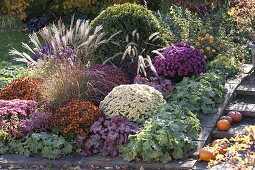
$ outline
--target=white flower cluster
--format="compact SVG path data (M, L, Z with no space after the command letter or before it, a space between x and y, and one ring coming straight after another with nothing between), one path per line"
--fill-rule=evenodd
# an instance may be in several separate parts
M114 116L125 116L129 119L134 121L139 122L146 118L148 118L153 111L161 104L165 103L162 93L151 87L147 85L135 84L131 85L121 85L116 87L106 96L104 100L100 102L100 108L104 113L105 115L109 117Z

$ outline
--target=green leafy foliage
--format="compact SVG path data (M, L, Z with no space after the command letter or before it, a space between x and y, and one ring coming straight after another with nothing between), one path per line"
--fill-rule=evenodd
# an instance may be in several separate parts
M73 151L73 147L71 143L66 141L62 136L59 136L54 134L50 134L46 132L42 132L40 133L35 133L31 134L31 135L19 140L13 140L15 139L10 140L8 144L10 148L10 151L28 156L39 155L49 159L55 159L60 157L63 155L69 154Z
M167 162L173 159L181 159L187 157L187 152L195 148L196 146L193 140L197 139L200 129L200 125L199 121L193 113L189 110L185 108L175 105L165 104L159 107L158 107L152 118L146 121L140 133L136 135L131 135L128 144L120 148L121 155L124 159L129 161L137 159L141 159L148 162L153 160L158 161Z
M108 8L100 13L92 22L92 26L102 25L108 37L120 31L122 31L112 39L116 44L109 43L99 50L99 55L104 59L114 56L117 53L125 50L126 44L125 39L126 41L126 36L133 32L136 29L139 34L140 38L139 39L142 44L141 48L145 48L146 44L142 43L149 38L152 33L157 32L163 33L163 30L158 21L151 11L144 7L140 5L128 3L124 3L126 4L116 5ZM153 43L161 45L165 43L161 40Z
M226 4L219 8L214 8L207 12L204 18L203 19L203 23L207 29L209 29L211 34L215 37L223 36L222 35L223 33L226 35L224 36L232 34L236 31L234 30L236 30L233 18L228 14L229 6Z
M3 142L5 141L0 140L0 155L3 154L7 153L9 148L7 147L9 146L5 146L7 145Z
M0 64L0 87L1 87L10 82L15 78L22 76L28 75L29 73L28 69L21 65L13 65L10 63L3 62L1 63Z
M234 57L222 55L218 55L208 66L208 68L210 72L214 72L218 74L222 74L226 76L227 77L232 77L236 75L240 70L240 63L236 62L236 58Z
M167 31L171 33L171 40L175 42L184 42L182 41L188 42L188 40L193 39L194 39L203 28L203 23L201 19L195 14L191 13L188 9L185 9L181 7L175 6L168 6L169 8L166 13L158 13L158 18L161 24Z
M166 98L168 103L173 104L177 104L184 107L189 109L194 113L198 115L200 114L204 114L213 113L217 111L215 108L215 104L219 103L222 101L224 94L224 89L225 77L221 75L218 75L214 73L206 73L197 77L189 78L185 77L181 82L177 84L174 93L168 94L165 95Z

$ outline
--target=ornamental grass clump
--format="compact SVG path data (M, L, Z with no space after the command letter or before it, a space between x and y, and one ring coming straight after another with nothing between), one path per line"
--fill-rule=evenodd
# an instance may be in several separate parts
M85 136L89 133L90 129L90 126L101 117L103 117L103 115L101 111L100 111L98 107L89 102L87 102L81 99L73 99L73 100L69 102L60 108L58 112L53 114L52 120L52 124L53 131L59 132L66 136L75 137L76 135L80 135Z
M128 161L135 160L141 160L149 162L154 161L160 161L165 163L170 161L173 159L183 159L187 157L188 152L197 147L195 141L198 137L200 130L200 125L199 121L196 117L191 111L186 108L177 105L165 104L157 108L153 115L153 117L145 121L142 130L138 134L130 136L128 144L121 147L120 148L121 157Z
M105 115L109 117L116 116L125 116L129 119L136 122L140 123L145 119L151 116L151 114L152 114L158 105L165 103L162 93L158 91L154 88L147 85L134 84L132 85L121 85L114 88L105 98L101 103L100 101L100 108L104 113Z
M31 55L25 52L20 52L14 48L10 52L11 55L20 56L16 58L17 61L21 61L33 66L38 66L38 62L31 57L39 54L40 59L44 62L48 62L48 58L62 56L61 53L74 50L77 61L78 60L84 64L93 63L98 59L96 55L94 55L95 50L100 46L105 43L109 42L112 37L106 39L102 26L99 25L93 28L89 22L89 21L79 19L75 22L73 16L69 27L62 22L60 19L57 24L52 24L51 26L45 27L35 34L35 32L29 35L29 38L32 43L33 47L31 47L25 43L22 44L24 48L28 51L32 53ZM46 53L55 54L45 57L44 56L43 49L46 45L50 47L47 47L49 51Z
M29 100L24 100L16 99L14 100L0 100L0 131L4 132L9 135L6 136L10 137L19 138L32 133L39 130L44 130L48 129L51 119L51 113L47 112L39 112L36 108L37 104L35 101Z
M53 111L53 112L66 102L70 101L73 99L78 98L87 99L87 90L89 85L87 76L85 75L84 68L82 65L76 65L72 66L67 62L58 63L54 62L56 63L47 64L44 69L39 69L38 72L39 77L43 79L42 87L43 91L42 94L45 99L45 103L49 109Z
M98 105L99 105L100 101L102 101L108 93L110 93L113 88L120 85L124 84L128 84L131 82L130 81L126 74L121 70L117 68L110 65L96 64L97 65L93 65L85 71L91 86L87 89L87 93L89 101L90 101Z
M38 79L27 77L23 77L21 78L15 79L10 83L1 88L0 89L0 99L10 100L15 99L31 100L40 101L42 100L41 88L40 87L42 82Z
M128 136L136 134L139 130L139 126L135 123L130 121L125 117L121 117L118 116L114 117L110 118L112 119L107 119L101 118L97 121L91 126L91 134L89 138L88 138L82 143L83 147L83 153L84 155L88 155L99 154L105 156L117 156L119 153L119 147L124 144L128 144Z
M202 53L188 45L184 43L180 43L166 48L161 55L156 57L154 61L154 65L158 73L159 74L165 76L169 78L181 78L187 76L198 75L206 71L206 62L204 57Z

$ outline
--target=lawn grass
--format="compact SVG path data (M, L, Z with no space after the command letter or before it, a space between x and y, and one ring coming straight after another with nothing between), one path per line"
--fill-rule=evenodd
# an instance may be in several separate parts
M25 50L22 46L22 42L28 43L29 39L27 33L23 32L0 32L0 87L1 87L12 80L13 79L20 74L22 74L25 70L25 64L17 61L13 60L14 57L9 54L9 50L13 48L14 48L21 52L25 51Z
M13 48L12 47L17 49L19 51L24 51L24 48L23 48L21 43L24 42L28 43L29 39L27 33L23 32L0 32L0 63L3 62L9 62L17 64L19 64L13 60L13 56L10 56L9 54L9 50Z

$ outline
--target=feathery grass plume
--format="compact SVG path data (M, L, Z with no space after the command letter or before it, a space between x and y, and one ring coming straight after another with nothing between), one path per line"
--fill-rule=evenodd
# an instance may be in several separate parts
M83 65L78 65L70 66L69 62L64 62L60 63L54 62L56 63L51 63L51 65L47 67L47 69L40 70L40 74L39 74L44 81L43 80L42 88L44 89L43 94L43 95L47 102L47 106L51 109L56 109L63 104L75 98L78 98L87 99L87 90L89 87L88 79L85 74ZM47 75L52 75L50 76Z
M73 15L69 29L60 19L56 25L54 22L52 26L42 28L38 33L33 33L29 35L29 38L32 43L34 47L30 47L27 43L22 43L23 47L33 54L30 55L24 52L20 52L13 48L10 52L11 55L16 55L20 56L16 58L17 61L21 61L33 66L37 66L37 61L35 61L31 55L39 54L40 56L40 60L43 60L45 62L52 59L51 57L56 55L61 57L60 53L66 49L71 48L75 50L76 55L81 62L85 64L94 63L97 59L95 55L93 54L96 49L101 45L110 41L115 34L107 39L103 30L102 26L97 26L94 30L90 25L89 21L78 19L74 25L74 17ZM49 45L51 50L50 49L50 53L43 53L39 50L45 46L43 45Z

